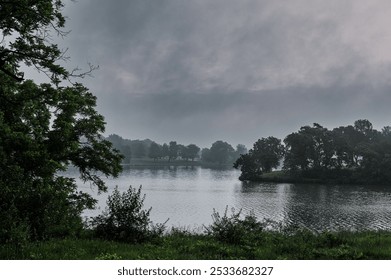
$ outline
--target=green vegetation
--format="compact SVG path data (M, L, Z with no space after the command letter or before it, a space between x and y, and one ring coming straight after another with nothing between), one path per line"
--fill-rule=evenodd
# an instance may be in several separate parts
M152 208L145 210L143 208L145 196L141 196L141 187L137 190L131 187L127 191L121 194L117 187L108 198L107 203L107 210L102 214L92 219L91 226L93 232L95 236L107 240L115 240L133 243L137 243L160 237L163 233L165 229L165 224L160 224L154 225L150 219L150 212Z
M89 195L78 190L74 179L63 176L61 172L72 166L78 169L82 180L91 182L100 191L108 190L101 176L118 176L123 158L128 164L131 158L149 158L155 161L163 158L171 162L180 158L185 161L197 159L200 149L195 145L182 146L174 141L161 145L147 141L132 141L113 136L107 140L102 137L105 127L104 118L96 112L96 98L81 84L74 81L87 75L94 67L82 74L67 70L59 64L65 55L50 40L50 30L64 36L65 19L61 12L63 5L62 0L0 0L0 29L3 36L0 45L0 259L378 259L391 259L391 234L387 232L373 232L353 233L349 232L316 234L306 230L283 226L267 221L259 222L252 214L241 219L241 213L224 214L214 213L212 225L206 227L202 234L175 229L164 235L165 224L154 225L149 218L150 209L144 210L141 189L131 189L122 194L117 190L109 197L107 211L84 224L80 214L87 208L93 208L96 201ZM284 168L294 175L308 178L335 175L349 175L351 181L358 175L371 181L390 182L391 128L386 126L382 132L375 131L369 121L357 121L354 127L341 127L330 132L318 125L303 128L285 139L285 157ZM240 161L236 165L251 179L275 168L281 156L281 141L271 137L258 141L247 155L243 145L238 145L236 151L227 142L215 141L210 149L204 149L202 155L203 161L220 165L233 162L242 154ZM40 85L25 79L21 67L34 67L47 76L48 82Z
M197 234L184 230L174 229L167 234L142 243L129 243L99 239L88 236L76 238L54 239L43 241L27 243L23 246L15 247L10 244L0 245L0 259L93 259L149 259L153 260L170 259L221 259L225 260L234 259L287 259L292 260L299 259L346 259L350 260L359 259L391 259L391 232L340 232L336 233L328 232L316 234L305 230L292 227L282 227L278 230L271 231L263 228L254 229L246 227L254 221L248 221L242 220L238 225L233 222L225 229L218 224L216 229L210 227L208 233ZM237 233L236 238L231 238L231 234L226 237L225 233ZM260 226L268 223L259 223Z
M62 35L67 34L63 30L65 19L61 13L63 5L62 1L37 0L33 1L0 1L0 29L2 36L0 44L0 229L0 244L22 245L32 240L44 240L50 238L77 235L84 229L80 215L83 210L94 206L95 200L89 195L78 190L74 179L59 174L71 165L78 169L82 180L92 182L101 192L106 190L105 184L98 172L104 176L117 176L121 170L120 162L122 158L102 136L105 128L104 118L95 111L96 99L82 84L75 82L76 78L85 76L89 72L78 74L74 71L68 71L58 63L64 58L64 54L50 39L52 31ZM21 66L34 67L47 76L49 82L39 85L30 80L25 80L20 70Z
M263 138L257 141L249 152L243 155L235 162L234 167L242 170L241 180L259 181L266 180L292 182L344 183L361 184L386 184L391 182L390 172L391 166L391 130L390 126L384 127L381 131L377 131L368 120L357 120L353 126L340 127L330 130L315 123L312 127L308 126L301 127L299 131L288 135L284 140L285 145L281 145L281 140L273 137ZM272 176L264 176L263 173L268 173L279 164L283 158L284 175Z
M241 212L232 211L229 216L227 208L223 215L217 212L212 215L213 221L211 225L204 227L204 232L197 233L181 229L173 228L168 232L164 234L165 224L154 225L149 218L151 209L143 210L143 204L145 197L141 193L141 187L137 189L130 188L122 194L116 189L109 197L107 203L108 207L104 213L93 219L75 235L61 238L51 238L44 240L0 243L0 259L88 259L107 260L130 259L387 259L391 258L391 232L333 232L315 233L299 227L291 226L285 226L269 220L258 221L253 214L242 217Z
M190 144L186 146L173 141L161 145L149 139L141 140L135 140L125 139L118 135L113 134L106 138L106 139L112 143L113 147L122 153L124 157L123 164L128 165L142 165L146 166L165 165L204 166L230 166L243 154L247 153L246 147L242 144L237 145L236 150L228 143L220 140L213 143L210 148L204 148L201 150L196 144Z

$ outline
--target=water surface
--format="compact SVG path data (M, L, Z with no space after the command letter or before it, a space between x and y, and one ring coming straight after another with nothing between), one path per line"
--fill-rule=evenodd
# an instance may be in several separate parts
M232 169L213 169L198 167L159 167L157 168L127 168L117 179L108 179L109 193L116 185L123 192L131 185L135 187L142 185L142 190L146 195L145 204L146 208L152 207L151 217L154 222L163 222L169 218L167 225L185 227L192 229L199 229L212 222L213 209L221 213L228 207L242 210L245 214L251 211L261 220L265 218L286 224L297 224L316 231L333 230L391 229L391 187L383 186L358 186L338 185L332 186L303 184L249 183L238 181L239 171ZM98 209L83 213L88 216L98 215L104 209L108 194L97 195L96 191L88 185L79 183L80 188L94 195L99 200Z

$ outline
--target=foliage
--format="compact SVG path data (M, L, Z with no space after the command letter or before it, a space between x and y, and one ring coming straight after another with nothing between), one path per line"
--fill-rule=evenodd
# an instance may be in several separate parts
M263 172L271 172L273 168L277 168L280 162L280 161L284 154L284 148L281 143L280 139L273 137L264 138L260 139L254 144L253 149L248 152L252 155L253 159Z
M305 126L300 128L299 132L288 135L284 140L286 147L286 158L284 164L284 168L287 169L295 170L299 168L302 170L313 169L327 168L334 166L333 161L334 151L332 133L318 124L314 123L313 127Z
M102 254L95 258L95 260L121 260L122 258L123 257L119 256L115 253L102 253Z
M271 172L273 168L277 168L284 154L284 148L282 144L280 139L273 137L259 139L254 145L253 148L247 154L243 154L238 158L234 164L234 168L240 168L242 172L241 179L245 180L248 179L252 179L258 177L263 173Z
M85 193L78 191L74 180L60 174L71 165L79 169L82 180L92 182L101 192L106 189L105 183L97 173L107 176L117 176L121 169L120 165L121 157L102 136L105 125L104 118L95 111L96 99L82 84L69 80L75 76L59 65L58 61L63 58L63 54L56 45L49 42L50 28L61 34L65 21L61 13L62 1L39 0L35 1L12 1L0 1L0 27L3 37L0 48L0 214L2 221L0 228L0 243L18 243L23 240L36 239L43 239L55 236L75 235L79 233L82 227L80 214L84 209L93 207L95 200ZM19 68L22 64L33 66L48 75L50 83L38 85L30 80L24 80ZM59 83L65 80L72 81L69 86L63 86Z
M154 142L152 142L149 149L149 153L148 156L153 159L156 160L161 157L162 157L162 149L160 145Z
M169 144L169 148L168 153L169 161L174 160L178 157L179 147L176 141L171 141Z
M194 144L189 144L191 145L185 146L181 149L181 157L186 160L191 159L193 162L195 158L197 158L200 151L200 148Z
M8 1L0 1L0 27L3 37L2 45L0 47L0 70L6 75L19 82L23 81L23 74L18 70L23 62L28 66L32 65L50 75L51 78L57 81L59 77L64 78L69 77L69 73L56 62L62 58L62 53L55 44L50 44L47 39L50 35L50 28L54 28L58 32L64 34L61 29L64 27L65 19L61 12L63 5L62 1L51 1L47 0L27 1L10 0Z
M329 130L316 123L311 126L302 126L298 132L290 133L284 140L285 147L274 137L263 138L254 144L254 148L235 162L234 167L241 169L242 173L240 177L241 180L268 180L275 179L263 177L262 173L270 171L277 166L278 159L284 155L283 169L287 175L281 177L282 178L297 182L301 181L306 182L313 180L320 182L349 183L362 183L383 184L391 182L391 138L390 127L386 126L380 131L375 130L369 120L356 120L353 125L343 126Z
M123 156L123 163L128 164L129 164L132 157L132 153L130 143L131 145L131 141L127 139L124 139L120 136L115 134L111 134L110 136L105 139L112 143L113 147L114 148L120 152Z
M162 146L162 157L168 157L169 155L169 147L165 142Z
M246 180L250 179L259 178L261 174L262 176L262 171L259 166L255 161L252 156L251 154L243 154L236 160L233 166L234 168L239 169L240 167L241 173L241 174L239 178L241 180Z
M241 219L241 210L237 212L232 207L231 212L231 216L228 216L228 207L226 207L225 211L223 216L214 210L212 215L213 223L209 226L205 227L207 234L212 236L221 242L225 242L229 244L241 244L245 243L245 240L250 241L254 241L257 236L259 240L260 235L264 229L264 224L258 222L254 214L246 215L244 219Z
M133 244L92 238L65 238L36 242L25 242L23 246L16 247L12 244L0 244L0 259L92 259L107 260L130 259L226 259L241 259L245 260L254 259L315 259L344 259L348 260L361 259L391 259L391 235L389 231L337 232L327 232L315 233L295 225L285 225L271 221L258 222L252 215L242 218L234 210L229 217L226 210L224 216L214 213L214 224L208 227L206 233L198 233L183 229L174 228L168 233L157 237L157 241Z
M106 210L103 214L93 218L91 224L97 236L109 240L114 240L133 243L144 242L158 237L162 235L165 229L165 223L154 225L150 219L150 214L151 208L147 210L143 209L145 197L141 195L142 188L141 186L136 190L130 186L128 190L121 194L116 186L112 194L108 197Z
M202 150L202 160L208 162L212 162L217 163L221 165L223 164L232 163L235 159L235 151L231 145L228 143L220 140L213 143L210 149L206 148Z

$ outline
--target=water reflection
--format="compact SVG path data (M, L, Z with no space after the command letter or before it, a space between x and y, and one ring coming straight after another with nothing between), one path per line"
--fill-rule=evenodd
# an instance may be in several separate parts
M242 194L237 197L241 200L237 202L246 209L255 209L255 213L262 218L269 218L287 224L296 224L316 231L335 230L389 229L391 225L390 213L391 189L379 186L333 186L302 184L274 184L252 183L242 183Z
M239 171L231 169L214 169L195 167L171 166L173 167L133 168L126 168L118 178L106 180L110 190L117 186L123 191L130 185L137 187L143 185L143 191L146 195L145 206L152 207L151 218L156 222L163 222L170 217L169 225L197 227L213 222L211 216L214 208L222 214L227 206L242 209L245 214L252 210L259 219L267 218L287 224L297 224L317 231L341 229L391 229L391 188L375 186L336 186L293 184L255 183L242 182L238 181ZM90 217L99 214L105 206L107 194L99 195L88 185L84 185L79 181L80 188L98 198L100 209L84 213Z

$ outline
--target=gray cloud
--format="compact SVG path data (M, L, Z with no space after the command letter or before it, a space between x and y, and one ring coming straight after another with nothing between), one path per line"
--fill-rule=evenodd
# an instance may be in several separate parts
M114 1L88 0L68 4L65 13L69 16L68 25L72 32L62 44L69 47L73 63L83 66L89 61L100 65L100 70L95 73L95 78L84 81L98 97L100 110L106 117L109 133L116 133L133 138L149 137L158 141L176 140L206 145L217 139L229 140L235 144L240 142L251 143L260 137L271 135L282 137L303 125L317 122L331 127L350 123L359 118L368 118L380 127L389 123L388 105L390 101L391 30L389 30L391 3L385 0L368 1L340 0L292 0L288 1L246 0L241 1L213 0L182 1L178 0L118 0Z

